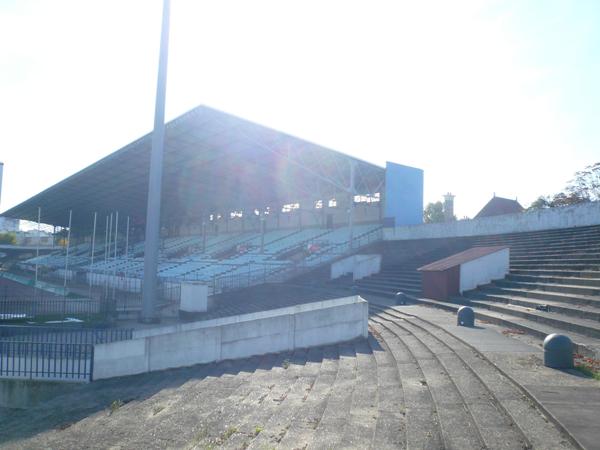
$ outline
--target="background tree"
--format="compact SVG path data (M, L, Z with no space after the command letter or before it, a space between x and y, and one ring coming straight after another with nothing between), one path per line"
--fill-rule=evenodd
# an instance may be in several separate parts
M431 202L427 204L423 214L423 218L425 223L438 223L445 222L445 218L443 209L443 205L441 201L434 203Z
M600 201L600 162L588 166L583 170L575 173L575 178L570 181L566 189L567 193L572 197L580 199L583 201Z
M575 173L575 177L568 183L564 191L550 196L541 196L537 199L529 206L528 210L533 210L571 205L593 201L600 201L600 162L588 166L583 170Z
M16 237L15 233L11 233L8 232L4 233L0 233L0 244L9 245L16 245Z

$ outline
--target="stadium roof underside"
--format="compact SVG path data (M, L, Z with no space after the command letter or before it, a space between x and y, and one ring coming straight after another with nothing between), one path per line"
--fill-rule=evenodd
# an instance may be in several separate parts
M351 165L355 165L355 194L373 194L381 191L385 176L383 168L323 147L204 106L199 106L168 123L166 129L162 197L162 221L185 223L215 213L225 214L231 211L247 211L268 206L275 207L302 199L326 199L342 192L349 192ZM100 216L115 211L132 217L135 223L145 223L145 217L152 135L150 133L3 213L4 216L27 220L36 221L38 208L42 207L42 223L60 226L68 226L69 209L73 211L73 226L79 229L91 227L93 213L97 211Z

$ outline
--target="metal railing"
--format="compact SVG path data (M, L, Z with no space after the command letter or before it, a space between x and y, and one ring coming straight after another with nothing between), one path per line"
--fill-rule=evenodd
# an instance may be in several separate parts
M93 370L93 358L94 346L90 344L75 344L44 342L0 341L0 377L5 378L37 379L54 380L91 381Z
M110 305L98 300L83 298L55 297L51 298L42 298L34 296L29 296L19 295L14 297L0 296L0 322L3 321L27 319L34 319L40 317L60 319L64 319L68 317L75 317L84 318L100 314L105 315L109 313Z
M0 378L40 379L62 381L91 381L93 372L93 363L94 345L133 339L133 329L90 328L57 326L53 327L23 326L0 326Z
M227 274L215 277L209 283L209 292L214 294L229 290L239 289L269 282L282 282L313 270L322 265L333 261L342 256L348 255L353 251L370 244L381 240L383 235L383 228L380 227L357 236L353 238L351 246L349 242L338 243L331 245L325 241L317 239L306 244L307 248L311 244L322 245L321 251L298 262L290 264L256 263L250 263L246 265L247 271L240 272L233 274Z
M4 325L0 327L0 341L38 342L45 343L76 344L99 344L132 339L133 335L133 328L89 328L68 326L32 326Z

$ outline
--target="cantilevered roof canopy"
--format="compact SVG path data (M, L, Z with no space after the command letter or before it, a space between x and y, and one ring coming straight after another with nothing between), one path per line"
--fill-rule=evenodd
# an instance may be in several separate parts
M384 178L383 168L205 106L199 106L168 123L166 129L162 201L162 222L185 223L211 214L281 205L306 198L325 198L348 190L350 183L350 165L355 164L355 192L362 194L372 194L381 190ZM73 210L73 225L80 229L91 225L91 217L95 211L102 215L114 211L133 217L137 223L143 223L145 218L151 139L150 133L3 213L4 216L33 221L37 220L37 208L42 207L42 222L60 226L67 226L69 210Z

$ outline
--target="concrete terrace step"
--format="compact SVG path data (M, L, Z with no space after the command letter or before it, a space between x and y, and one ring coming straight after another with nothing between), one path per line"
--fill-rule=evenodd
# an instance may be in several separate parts
M404 288L412 289L416 291L421 291L421 283L384 282L380 280L360 280L356 282L356 286L363 287L372 287L377 288L379 287L387 289L391 289L400 290Z
M544 300L554 301L572 304L589 305L597 305L600 300L600 297L596 296L590 296L574 294L570 294L555 292L551 292L540 290L516 289L501 287L496 287L492 285L489 285L478 290L480 292L492 295L520 296Z
M469 299L474 300L493 301L505 304L512 304L534 309L538 307L548 307L549 311L590 320L600 321L600 302L596 305L587 306L567 304L560 302L534 299L527 297L496 295L485 294L481 292L476 291L464 296Z
M406 445L401 448L416 449L438 449L445 448L442 428L435 403L423 374L415 359L409 352L404 342L387 329L382 324L371 321L371 326L374 331L388 347L395 361L404 396L406 424Z
M413 277L421 277L421 273L417 271L417 268L399 270L383 267L379 274L399 275Z
M568 317L552 312L545 312L534 310L523 306L512 304L499 304L498 302L478 300L469 300L470 304L494 311L527 319L536 322L542 323L565 330L592 337L600 340L600 322L593 320L589 320L580 318Z
M359 287L359 293L369 293L374 295L378 295L386 297L394 297L397 292L400 291L410 295L420 295L422 290L409 289L405 289L399 290L381 288L369 287Z
M528 232L512 234L488 236L481 236L476 239L477 244L483 243L510 242L530 242L543 240L544 241L563 241L573 239L600 239L600 230L596 229L597 230L588 230L558 231L553 233L535 232Z
M508 281L531 283L539 283L558 284L578 286L586 286L600 288L600 278L568 277L535 275L515 274L509 274L505 279Z
M541 276L548 276L571 277L579 278L600 279L600 271L581 270L555 269L557 270L547 269L518 269L510 268L510 274L518 275Z
M475 241L475 245L479 246L502 245L507 245L517 247L553 246L567 245L579 245L583 243L596 243L600 241L600 237L595 235L591 235L589 236L575 236L564 238L555 238L551 239L547 238L531 238L509 239L500 239L484 241L480 240Z
M426 384L434 400L444 442L442 447L428 446L417 443L407 448L488 448L492 449L543 448L556 448L554 444L562 439L541 414L531 414L531 404L517 385L498 371L496 366L483 355L455 337L452 333L420 322L419 317L405 316L402 312L403 308L379 310L372 308L371 321L383 331L382 336L388 337L390 332L395 336L388 340L402 342L421 368L424 379L422 384ZM453 432L455 428L469 429L468 435ZM478 398L476 402L469 402L469 398ZM411 363L409 358L403 365Z
M574 243L546 243L530 244L532 243L518 245L516 244L510 244L498 242L498 243L488 245L474 244L474 246L479 247L498 246L509 247L511 251L520 252L535 252L539 251L570 252L585 250L589 248L594 249L598 247L597 241L587 241L583 241Z
M538 247L530 249L511 248L511 255L556 255L573 254L571 255L588 254L600 254L600 245L582 245L581 247L570 249L554 249L543 247Z
M510 265L527 264L583 264L600 265L600 258L594 257L566 257L562 258L550 257L546 258L526 257L512 258L511 256L510 261Z
M578 252L524 252L522 253L510 252L510 256L511 260L532 259L555 259L559 260L564 259L572 259L583 258L585 259L600 258L600 252L593 251L585 251L583 250Z
M552 270L562 270L585 271L596 271L600 270L600 264L574 263L526 263L518 262L510 265L510 269L529 269Z
M372 275L372 277L384 278L389 279L404 279L414 281L418 281L420 282L422 278L420 273L416 272L412 273L399 273L385 272L381 272L377 274Z
M531 241L511 242L501 241L483 244L484 243L477 242L472 245L477 246L507 246L514 250L530 251L545 250L563 250L563 251L584 249L588 247L599 247L600 239L596 239L592 240L588 239L579 239L577 240L547 241Z
M503 288L532 290L545 291L556 293L560 293L573 294L587 296L599 296L600 301L600 287L575 285L571 284L552 283L536 281L538 282L532 282L509 280L499 280L492 283L495 285Z

